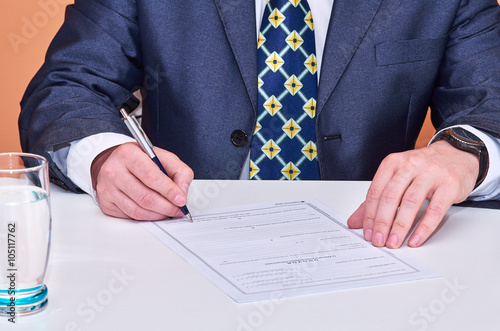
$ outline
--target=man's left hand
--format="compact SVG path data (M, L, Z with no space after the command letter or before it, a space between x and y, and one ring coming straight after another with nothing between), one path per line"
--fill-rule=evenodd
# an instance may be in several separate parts
M391 154L384 159L377 171L370 186L365 200L348 220L348 227L353 228L363 228L364 238L375 246L380 247L399 248L405 240L412 226L418 212L426 200L430 200L423 217L409 238L408 243L409 247L417 247L423 244L436 229L441 222L446 212L452 204L464 201L474 189L479 170L479 160L475 155L455 148L445 141L439 141L423 148L399 153Z

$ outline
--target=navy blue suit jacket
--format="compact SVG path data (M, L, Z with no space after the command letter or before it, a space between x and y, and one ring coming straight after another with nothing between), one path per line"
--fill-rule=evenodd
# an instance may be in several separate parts
M22 102L22 111L19 122L23 149L46 155L47 150L67 142L102 132L129 134L118 113L118 108L136 88L141 88L144 100L143 126L155 145L173 152L193 169L196 178L238 178L250 145L257 114L257 91L255 3L248 0L175 1L171 0L78 0L67 9L65 22L49 48L46 61L29 86ZM319 164L322 179L371 180L384 156L413 148L428 108L432 106L432 120L437 128L458 124L468 124L500 137L500 16L497 0L335 0L323 55L318 95L316 127ZM52 176L71 189L78 189L52 164Z

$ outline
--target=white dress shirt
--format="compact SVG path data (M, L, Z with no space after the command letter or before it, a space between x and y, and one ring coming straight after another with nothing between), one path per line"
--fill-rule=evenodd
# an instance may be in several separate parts
M100 133L72 142L67 146L56 151L49 152L60 169L77 185L84 191L93 196L95 201L95 192L92 187L90 169L93 159L100 153L106 149L117 145L135 140L125 135L113 133ZM474 190L469 197L470 200L486 200L500 195L500 140L470 126L462 126L483 140L488 151L490 164L487 176L481 185ZM314 18L316 55L318 68L318 82L321 69L323 51L330 19L330 15L334 0L307 0ZM256 12L256 36L259 32L262 18L267 0L255 0ZM248 179L249 156L247 156L246 164L243 168L240 179Z

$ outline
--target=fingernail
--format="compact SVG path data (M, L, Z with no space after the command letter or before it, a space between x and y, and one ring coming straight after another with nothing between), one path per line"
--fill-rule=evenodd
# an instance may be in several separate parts
M183 217L184 215L181 210L178 210L177 215L176 213L175 217Z
M413 235L410 239L408 243L410 247L411 246L416 247L418 246L420 241L420 237L417 235Z
M398 236L396 234L392 234L389 238L386 245L388 247L394 248L397 247L398 241Z
M379 247L384 245L383 241L383 237L381 233L376 233L373 238L372 240L372 244L375 246Z
M177 195L174 199L173 201L175 205L180 206L184 206L186 202L184 196L182 195Z
M372 239L372 230L368 229L364 232L364 237L366 241L371 241Z

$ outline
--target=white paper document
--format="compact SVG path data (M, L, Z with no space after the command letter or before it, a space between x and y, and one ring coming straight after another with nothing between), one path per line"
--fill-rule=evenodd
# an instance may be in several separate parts
M194 224L184 219L140 223L165 244L198 270L237 302L243 302L369 286L436 277L440 275L424 265L400 252L372 246L357 232L349 229L345 224L345 218L314 200L243 206L221 210L214 210L194 215Z

